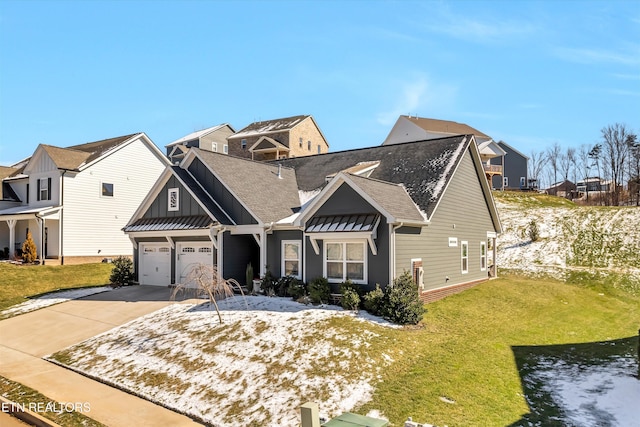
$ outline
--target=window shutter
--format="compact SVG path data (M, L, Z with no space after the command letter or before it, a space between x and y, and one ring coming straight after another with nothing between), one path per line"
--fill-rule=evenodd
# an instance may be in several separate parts
M37 191L36 189L37 197L37 201L39 201L41 200L40 195L40 181L42 180L38 179L37 180Z
M27 183L26 188L26 203L29 204L29 200L30 194L29 196L30 187L29 183Z
M51 179L49 176L47 184L47 200L51 200L52 199L51 194Z

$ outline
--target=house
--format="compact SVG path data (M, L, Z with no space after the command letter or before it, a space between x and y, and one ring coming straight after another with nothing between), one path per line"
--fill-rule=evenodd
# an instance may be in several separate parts
M327 153L329 149L329 144L311 115L300 115L286 118L254 122L227 138L229 146L229 154L236 156L258 160L270 160Z
M401 115L396 122L382 145L388 145L406 142L437 139L450 136L470 134L474 136L480 155L487 180L492 183L495 177L501 177L503 174L503 168L504 160L502 159L498 162L496 160L504 157L506 153L491 137L465 124L452 121L443 120ZM503 189L501 184L493 187ZM497 178L499 183L501 178Z
M544 191L548 194L560 197L571 198L576 194L576 190L577 186L569 180L565 180L553 184L548 188Z
M181 161L189 148L196 147L203 150L228 154L228 145L227 138L236 132L231 125L225 123L197 131L191 133L170 143L165 146L167 155L171 162L174 163Z
M503 141L498 141L499 147L505 152L504 156L497 157L492 160L492 164L503 166L502 175L494 175L492 179L492 184L493 188L502 188L506 190L529 190L537 187L536 180L529 179L528 168L528 157L519 151Z
M215 265L222 276L244 282L247 263L262 277L268 270L276 277L291 275L307 282L321 276L327 277L334 286L348 279L371 291L378 284L385 287L406 270L411 271L426 302L465 289L496 274L495 239L501 227L473 134L434 140L396 144L267 162L257 162L191 148L180 165L168 167L124 229L134 243L134 263L139 283L163 285L183 282L194 263L204 262Z
M3 167L2 198L0 205L0 247L8 249L11 257L20 249L29 229L33 236L41 262L52 258L64 263L93 262L108 257L132 254L131 242L121 230L167 165L168 160L143 132L64 148L40 144L31 157L13 166L11 172Z

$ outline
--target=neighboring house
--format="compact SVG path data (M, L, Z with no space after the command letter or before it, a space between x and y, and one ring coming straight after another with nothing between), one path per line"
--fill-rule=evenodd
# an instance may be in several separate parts
M328 153L329 145L313 117L309 115L301 115L287 118L255 122L227 138L229 145L229 154L240 157L263 161Z
M491 183L495 177L501 177L503 174L503 168L504 160L502 160L506 153L491 137L465 124L451 121L442 120L401 115L396 122L382 145L389 145L406 142L429 140L458 135L465 135L470 134L474 136L480 155L487 180ZM502 185L498 185L493 187L502 189Z
M201 262L215 265L222 277L244 282L247 263L262 277L268 269L275 277L290 275L307 282L321 276L327 277L337 291L337 284L348 279L371 291L378 284L385 287L406 270L412 272L424 300L432 300L465 289L496 274L495 239L502 229L473 135L464 135L436 140L374 147L263 163L191 149L179 166L169 166L124 229L134 243L134 260L137 277L141 284L169 285L183 282L194 264Z
M573 198L576 194L577 185L568 180L564 181L558 182L553 184L545 190L546 194L567 198Z
M121 230L167 165L168 160L143 132L65 148L46 145L39 145L31 157L14 166L14 171L2 180L3 198L0 204L0 248L8 247L11 257L20 249L29 229L34 239L40 260L56 257L62 263L89 262L119 255L132 255L131 242Z
M173 164L181 161L189 148L194 147L199 148L203 150L221 153L228 154L228 146L227 137L234 134L235 130L230 125L225 123L191 133L166 145L166 150L167 156Z
M500 156L492 160L491 164L503 166L502 175L495 175L492 179L492 184L493 188L499 188L503 187L506 190L527 190L536 188L535 181L529 179L528 170L528 157L503 141L499 141L498 144L505 153L504 157ZM504 166L502 164L504 158Z

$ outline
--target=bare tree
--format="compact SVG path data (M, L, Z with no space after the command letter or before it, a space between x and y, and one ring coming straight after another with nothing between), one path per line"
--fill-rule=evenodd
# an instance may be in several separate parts
M222 324L222 319L217 300L223 299L234 296L234 289L237 288L244 299L244 293L239 283L233 279L222 279L219 274L215 266L209 264L199 263L193 265L186 277L185 282L176 285L172 293L172 299L174 299L181 293L187 294L191 293L195 297L199 297L203 294L209 299L209 303L216 309L220 324Z
M640 206L640 143L636 134L630 134L627 140L627 143L629 147L630 158L629 165L629 190L632 203L634 197L636 202L636 206Z
M602 148L601 144L596 144L591 149L588 154L589 157L592 161L592 165L595 165L597 167L598 175L597 180L598 178L597 188L600 196L601 190L601 182L602 178L600 168L600 163Z
M530 171L530 178L534 180L539 183L540 178L543 170L547 162L547 158L543 152L532 151L530 155L529 163Z
M576 156L577 165L576 169L582 178L585 185L585 192L586 200L589 201L589 184L588 180L592 163L589 156L590 148L588 144L583 144L578 148Z
M559 167L560 156L561 152L561 148L558 142L554 142L554 143L551 147L547 148L546 155L547 161L551 169L552 174L553 178L553 185L557 184L557 174Z
M621 186L629 151L628 139L631 137L631 133L624 124L617 123L604 127L601 131L603 142L603 159L608 170L612 188L608 189L611 195L611 203L614 205L620 205Z
M560 153L558 161L558 165L562 174L565 186L573 167L575 166L575 162L576 152L575 148L569 147L564 153ZM570 199L570 195L567 191L566 197Z

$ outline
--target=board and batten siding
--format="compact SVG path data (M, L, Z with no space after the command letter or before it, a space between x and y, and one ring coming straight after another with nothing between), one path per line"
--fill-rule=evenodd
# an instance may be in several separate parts
M242 205L233 195L211 172L198 158L195 158L188 167L188 170L192 175L216 201L223 210L234 220L236 224L257 224L258 222Z
M166 165L142 140L137 139L82 171L74 176L68 174L64 175L63 228L64 237L63 248L64 256L99 256L132 255L132 245L127 235L122 230L164 170ZM113 184L114 197L103 197L101 193L102 182Z
M208 215L189 192L173 174L163 187L156 198L149 207L142 217L147 218L169 218L185 216ZM168 211L168 189L178 188L178 211Z
M421 258L424 271L424 291L486 279L488 275L488 269L482 271L480 265L480 242L487 242L487 232L494 232L495 230L488 206L479 179L486 179L477 175L469 150L467 151L431 219L430 225L420 228L412 228L404 227L396 230L396 275L399 276L405 270L411 271L411 259ZM468 273L463 274L461 267L461 241L468 241ZM457 238L457 246L449 246L449 238Z

